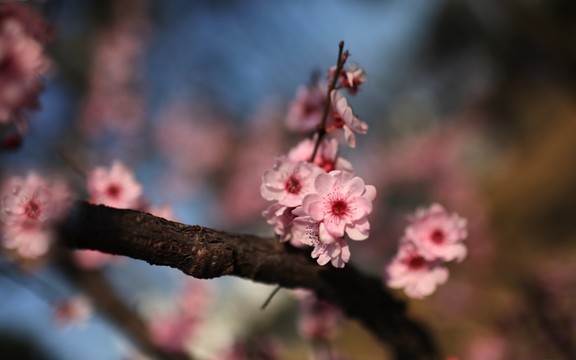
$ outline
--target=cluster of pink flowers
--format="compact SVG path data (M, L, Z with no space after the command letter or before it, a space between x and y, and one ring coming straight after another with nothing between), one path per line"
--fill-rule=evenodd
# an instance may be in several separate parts
M13 177L4 182L1 191L0 214L2 237L2 243L5 248L15 250L23 258L37 258L45 254L48 250L53 238L55 225L62 220L72 200L70 191L66 183L60 180L56 181L49 181L34 173L29 173L26 178L18 177Z
M347 144L353 148L356 144L355 133L365 134L368 126L356 117L339 89L357 87L365 78L359 76L355 67L350 76L352 82L348 81L347 70L342 70L343 76L334 76L334 71L329 71L328 75L336 80L323 87L324 93L317 86L298 91L297 96L287 117L288 125L300 131L309 131L316 128L316 134L313 139L305 139L286 155L277 156L274 167L264 173L260 190L264 199L275 202L263 214L282 242L288 241L295 246L309 245L313 247L312 256L321 265L331 262L333 266L341 268L350 260L350 253L346 238L358 241L368 239L370 227L367 217L372 212L372 202L377 194L374 186L366 185L360 177L356 176L350 163L338 156L338 139L324 135L342 134ZM322 119L323 110L329 103L332 110L325 114L326 118ZM339 68L343 67L347 54L339 60Z
M50 63L44 53L44 46L50 38L51 30L48 24L26 4L3 2L0 6L0 62L3 66L0 66L0 123L14 122L21 132L25 130L25 123L23 115L24 110L38 108L38 95L43 87L40 77L45 74Z
M423 298L433 293L438 285L446 282L448 278L448 270L445 266L446 262L455 260L459 262L463 260L467 254L467 248L462 242L467 236L466 220L454 213L450 214L439 204L434 204L427 208L419 209L411 219L412 223L405 229L404 235L401 239L398 253L386 266L384 270L384 277L389 287L403 288L407 295L414 298Z

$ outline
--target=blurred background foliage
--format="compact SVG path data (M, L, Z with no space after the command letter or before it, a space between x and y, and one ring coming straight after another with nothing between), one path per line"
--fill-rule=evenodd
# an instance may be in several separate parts
M57 29L57 38L49 49L54 62L41 101L44 109L30 116L30 132L21 151L1 155L5 175L33 168L67 173L81 190L81 181L57 153L68 153L85 169L120 159L134 168L151 202L171 204L181 222L270 235L260 214L267 204L258 196L261 173L273 165L273 156L294 146L300 138L284 129L283 117L297 87L307 82L315 70L322 73L335 62L338 42L344 40L353 60L366 69L368 82L351 104L370 129L369 134L360 138L357 150L343 150L361 176L379 189L379 203L373 215L374 233L367 242L352 244L352 262L378 277L386 260L393 256L408 213L435 200L470 220L469 258L451 267L451 279L427 300L408 300L411 314L427 323L446 355L456 355L463 359L567 359L576 356L574 331L576 288L576 101L576 2L569 0L410 0L314 1L214 0L210 1L54 0L38 4ZM207 331L215 343L229 325L238 335L281 334L283 359L305 358L308 345L295 336L295 303L281 293L266 312L256 312L271 288L250 286L242 280L224 279L214 292L231 291L215 304L213 330ZM23 310L22 298L34 296L0 279L3 308L0 312L0 329L9 333L14 326L35 335L48 356L64 359L97 359L118 357L124 347L103 334L109 325L91 322L87 328L101 327L96 338L92 329L75 329L75 346L62 335L37 335L49 328L47 319L38 327L38 315L23 317L20 312L43 306L30 299ZM348 322L334 346L351 359L381 359L386 352L358 324ZM135 305L144 297L126 292L126 285L143 274L158 273L148 280L155 286L175 277L169 270L147 269L145 265L129 263L106 271ZM241 305L250 308L251 316L233 316L225 307ZM111 342L117 352L96 350ZM47 279L61 280L48 272Z

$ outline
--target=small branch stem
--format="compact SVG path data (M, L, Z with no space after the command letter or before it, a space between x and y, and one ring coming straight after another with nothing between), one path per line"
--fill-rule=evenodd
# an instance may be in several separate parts
M326 124L327 120L331 107L331 92L335 89L340 72L348 56L348 51L343 52L344 45L344 41L339 42L339 49L336 68L332 79L328 85L327 100L324 109L321 122L318 126L316 131L318 135L314 148L312 155L309 162L313 163L319 148L320 143L322 139L326 133Z

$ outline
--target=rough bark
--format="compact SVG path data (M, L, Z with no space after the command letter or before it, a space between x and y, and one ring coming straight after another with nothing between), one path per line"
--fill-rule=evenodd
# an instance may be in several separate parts
M320 266L310 258L309 250L295 249L272 238L268 239L250 235L241 235L210 229L195 225L191 226L169 221L139 211L117 209L80 202L73 214L62 228L62 242L70 248L98 250L107 253L126 256L145 261L153 265L162 265L176 268L193 277L206 279L230 275L268 284L275 284L288 288L304 288L312 290L321 298L340 306L349 317L357 319L378 338L393 349L397 359L437 359L438 355L430 335L421 325L406 316L404 302L395 299L384 288L380 279L362 274L349 264L344 269L337 269L330 266Z

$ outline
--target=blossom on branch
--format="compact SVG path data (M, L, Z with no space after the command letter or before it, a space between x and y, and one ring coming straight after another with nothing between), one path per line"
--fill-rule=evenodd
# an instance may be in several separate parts
M348 69L341 69L337 79L337 88L346 88L351 95L356 95L360 85L366 81L366 75L364 69L358 67L358 65L354 63L351 63ZM328 78L332 79L336 70L336 66L334 66L328 70Z
M314 164L329 172L333 170L339 170L352 173L354 172L353 168L350 162L338 156L338 143L337 139L324 137L320 142L318 151L314 159ZM288 153L288 158L294 162L301 161L305 161L309 162L314 149L315 144L317 141L317 135L312 139L306 139L302 141Z
M348 104L346 98L337 91L335 89L331 94L332 102L334 106L335 110L334 116L335 122L329 130L333 130L342 129L345 141L350 147L354 148L356 145L356 140L355 133L362 134L366 134L368 129L368 125L362 121L354 114L352 109Z
M133 172L119 161L114 161L110 168L101 167L97 167L89 173L87 181L87 188L89 195L89 202L96 204L101 204L117 208L138 208L140 204L142 192L142 187L134 178Z
M261 187L261 193L265 200L277 200L279 204L290 207L295 207L301 205L303 197L314 190L314 181L319 174L323 172L319 167L308 162L300 161L295 163L291 161L285 156L280 156L276 158L276 162L273 169L265 172L263 176L263 181Z
M315 221L320 222L319 231L321 242L330 243L346 234L353 240L365 240L368 236L370 227L367 217L372 212L372 203L376 194L376 188L371 185L365 185L363 180L359 177L355 177L349 173L335 170L327 174L320 174L314 183L315 192L304 197L302 205L303 211Z

